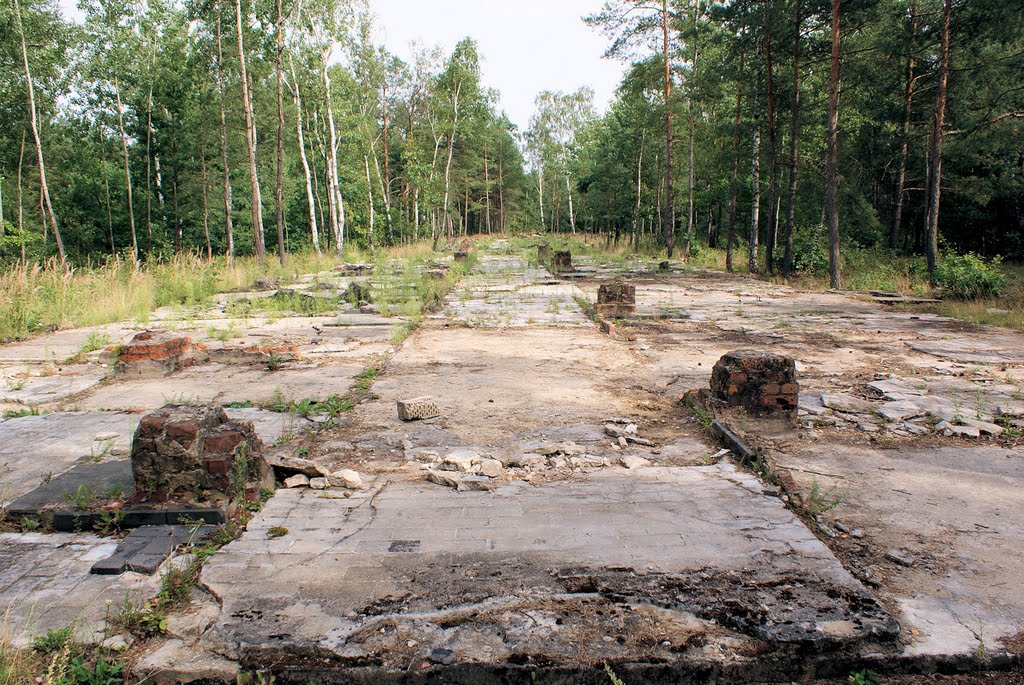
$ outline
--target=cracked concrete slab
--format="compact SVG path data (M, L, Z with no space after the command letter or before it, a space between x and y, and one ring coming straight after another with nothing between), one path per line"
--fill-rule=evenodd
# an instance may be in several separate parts
M339 659L358 659L389 669L400 668L414 641L413 658L426 659L434 648L452 649L455 662L496 665L515 661L517 653L563 661L574 648L571 639L592 631L602 635L610 628L593 611L593 601L636 607L653 603L662 609L648 616L650 634L674 631L682 616L696 617L691 631L714 636L725 626L735 639L748 642L844 644L891 639L897 624L777 497L763 496L760 481L725 461L716 466L605 471L576 480L533 487L520 484L498 488L492 493L462 493L418 481L382 481L371 490L348 499L329 499L310 491L282 490L256 518L241 539L229 545L204 568L203 583L224 603L221 617L204 640L221 652L245 661L261 660L272 654L292 660L326 652ZM734 622L701 595L712 586L709 578L727 579L737 594L743 578L759 587L805 587L807 596L775 597L777 615L752 618L737 608ZM504 623L525 603L553 619L518 630ZM563 630L554 619L568 615L575 604L591 606ZM681 589L658 600L644 585L662 586L677 581ZM486 657L477 647L476 636L487 630L496 630ZM627 576L637 595L632 601L616 582ZM281 538L267 535L272 526L288 529ZM635 644L620 657L642 658ZM388 625L389 638L380 641L376 628ZM823 621L826 604L836 614Z

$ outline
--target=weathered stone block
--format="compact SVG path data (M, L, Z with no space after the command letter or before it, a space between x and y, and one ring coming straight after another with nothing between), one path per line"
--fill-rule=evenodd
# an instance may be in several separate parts
M168 375L180 369L203 361L205 357L205 348L194 343L189 337L163 330L139 332L122 350L115 365L115 372L124 375L142 377L159 377Z
M131 457L135 486L132 502L174 502L191 503L199 501L228 507L263 486L272 484L272 473L263 456L264 447L250 422L231 421L221 406L212 405L182 406L170 404L141 419L133 441Z
M427 396L405 400L399 400L397 403L398 414L401 421L409 421L427 419L436 417L441 415L440 409L432 397Z
M636 311L636 303L635 286L628 284L618 279L612 282L603 284L599 287L596 310L600 316L616 318L620 318L635 315Z
M570 251L555 251L551 261L551 271L556 274L561 273L568 273L576 271L572 264L572 257Z
M799 385L796 379L795 363L792 358L752 349L745 349L727 353L714 366L711 379L711 393L714 401L725 407L741 407L754 415L778 414L795 423L799 398Z

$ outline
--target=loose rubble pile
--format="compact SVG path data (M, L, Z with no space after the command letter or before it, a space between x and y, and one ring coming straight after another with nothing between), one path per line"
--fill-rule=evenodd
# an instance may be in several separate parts
M993 389L973 386L966 382L958 383L921 379L902 379L895 376L886 376L865 384L863 393L872 399L841 392L808 393L800 396L799 411L800 421L806 426L853 426L872 435L883 431L902 437L938 434L948 437L977 438L984 436L998 437L1008 429L1024 429L1024 402L1008 394L1002 402L989 399Z
M650 465L650 460L636 454L616 454L634 445L650 448L656 447L654 442L639 436L637 424L626 418L610 418L605 421L603 433L613 440L606 444L584 447L571 440L547 443L524 449L521 453L513 456L484 454L472 449L460 448L448 451L444 454L427 450L417 450L418 458L427 462L420 465L430 482L464 491L490 490L497 484L514 481L543 482L555 476L586 472L616 466L634 469ZM612 454L599 454L608 451Z

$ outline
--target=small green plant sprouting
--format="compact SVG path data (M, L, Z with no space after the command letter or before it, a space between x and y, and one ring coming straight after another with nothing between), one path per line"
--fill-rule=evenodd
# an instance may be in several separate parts
M869 669L865 669L848 674L848 682L854 685L881 685L882 679L879 674Z
M41 485L45 485L49 483L52 479L53 475L52 471L48 471L43 474L40 478Z
M58 629L50 629L43 635L35 637L32 641L32 649L43 654L52 654L62 649L72 641L73 634L73 630L71 626L66 626Z
M88 485L80 484L74 493L65 493L64 497L66 501L72 503L80 510L86 510L91 508L97 501L96 493Z
M288 534L288 528L281 526L274 526L269 529L267 534L269 539L274 539L282 537Z
M983 394L979 388L976 392L976 417L979 421L983 419L987 411L989 403L988 399Z
M701 426L706 430L711 430L714 422L714 417L710 409L708 409L704 404L697 403L692 406L694 414Z
M236 409L251 408L254 406L251 400L244 400L242 401L236 401L228 404L226 407Z
M369 367L359 374L355 376L352 386L353 390L363 393L368 392L372 384L378 373L378 369L373 366Z
M7 419L14 419L31 416L40 416L40 410L35 406L31 407L22 408L4 411L3 416Z
M978 625L979 623L978 631L974 634L977 641L978 645L975 651L975 657L980 660L985 660L987 654L986 649L984 633L984 621L979 618Z
M124 682L126 663L118 661L107 661L103 654L97 653L91 664L84 655L76 657L70 662L71 672L71 682L75 685L119 685Z
M126 514L124 510L120 508L108 510L100 512L99 520L94 523L94 531L100 535L111 535L121 531Z
M837 492L835 486L827 493L823 493L816 478L812 483L810 491L807 498L806 507L807 512L810 516L815 517L836 507L844 501L845 496Z

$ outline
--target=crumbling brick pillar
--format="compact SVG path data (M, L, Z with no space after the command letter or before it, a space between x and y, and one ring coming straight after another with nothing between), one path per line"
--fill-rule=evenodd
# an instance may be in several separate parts
M713 401L724 407L741 407L753 415L779 415L795 423L798 406L799 386L796 379L795 362L791 357L750 349L744 349L727 353L714 366L711 378L711 393Z
M575 271L572 262L571 251L554 251L551 263L551 269L553 273L569 273Z
M604 317L619 318L636 315L636 294L635 286L625 283L619 279L612 282L600 285L598 292L596 310L599 315Z
M143 377L160 377L168 375L180 369L201 362L205 356L205 347L196 344L188 337L165 330L152 330L139 333L120 350L115 367L115 372L122 375Z
M258 496L259 488L273 485L273 473L264 458L264 445L256 434L251 422L230 420L222 407L215 405L169 405L143 416L134 436L131 457L134 481L133 503L150 502L202 503L230 507L240 501L254 501Z

